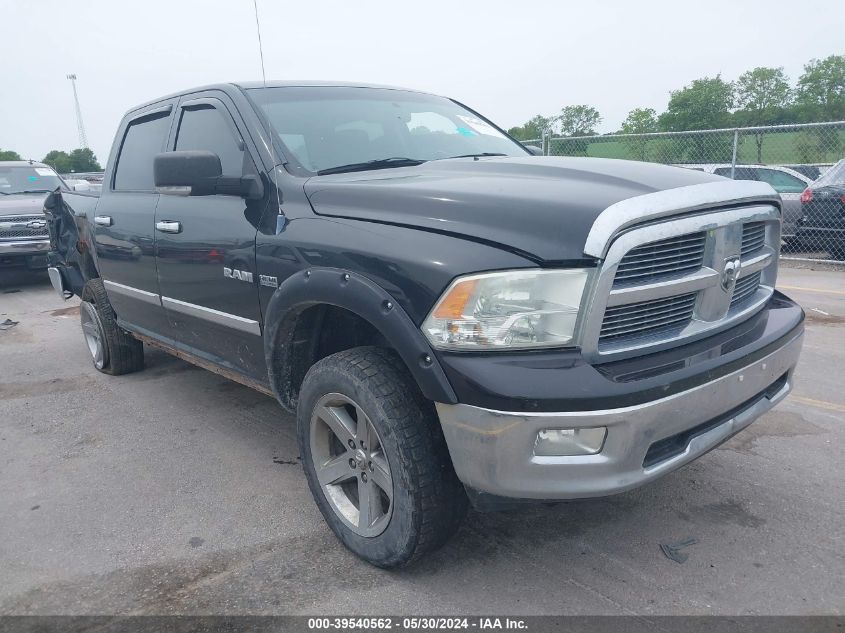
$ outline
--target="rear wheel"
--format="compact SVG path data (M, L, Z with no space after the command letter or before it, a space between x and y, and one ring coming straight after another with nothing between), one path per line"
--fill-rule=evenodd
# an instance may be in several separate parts
M459 526L467 507L466 495L454 472L436 414L430 402L426 401L399 358L391 351L371 346L339 352L318 362L307 373L301 389L298 408L298 441L309 486L326 521L344 545L366 561L381 567L396 567L407 563L443 544Z
M80 305L80 320L85 341L94 365L97 370L110 375L119 375L142 370L144 365L143 352L143 344L117 325L115 314L108 299L102 280L93 278L86 284L82 294L83 301Z

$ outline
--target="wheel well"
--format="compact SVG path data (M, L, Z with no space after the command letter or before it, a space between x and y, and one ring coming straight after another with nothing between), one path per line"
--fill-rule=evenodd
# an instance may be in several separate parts
M300 388L307 372L316 362L335 353L359 346L391 347L379 330L368 321L350 310L327 304L316 304L308 307L287 318L285 323L280 329L280 334L273 360L276 380L275 390L285 408L291 411L295 410Z

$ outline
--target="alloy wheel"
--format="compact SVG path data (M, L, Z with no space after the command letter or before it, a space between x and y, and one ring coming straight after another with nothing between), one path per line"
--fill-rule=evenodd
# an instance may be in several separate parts
M393 507L393 480L381 439L365 411L349 397L338 393L332 393L324 396L317 402L311 415L310 445L312 458L317 478L332 509L347 526L360 536L373 537L382 533L389 523Z

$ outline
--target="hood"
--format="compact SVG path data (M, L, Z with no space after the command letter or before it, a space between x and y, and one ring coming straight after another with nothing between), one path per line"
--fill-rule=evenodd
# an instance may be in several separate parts
M520 158L503 157L480 159L455 159L432 161L413 167L311 177L304 187L316 214L396 224L459 235L468 239L491 243L537 260L549 262L583 259L585 240L597 216L609 206L622 200L658 191L726 179L699 171L633 161L585 158L531 157Z
M46 193L41 193L37 194L20 194L0 195L0 216L6 216L36 214L43 212L44 202L48 194Z

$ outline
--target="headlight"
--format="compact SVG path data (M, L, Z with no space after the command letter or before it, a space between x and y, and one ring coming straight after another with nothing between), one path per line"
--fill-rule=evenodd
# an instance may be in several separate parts
M590 269L566 269L562 270L520 270L465 276L454 281L440 299L422 325L422 330L434 347L441 349L470 350L518 349L563 346L573 342L578 313Z

